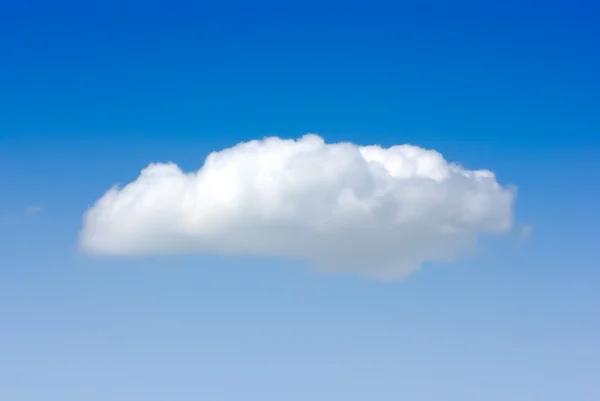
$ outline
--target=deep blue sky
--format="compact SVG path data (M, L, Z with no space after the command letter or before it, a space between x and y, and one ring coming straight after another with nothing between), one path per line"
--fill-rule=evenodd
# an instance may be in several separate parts
M229 2L221 7L165 2L0 1L0 398L13 401L294 400L582 400L599 400L600 324L597 314L600 255L598 199L600 184L600 8L591 2L475 2L456 4L425 2L401 5L333 2L278 4ZM189 170L198 169L207 153L267 135L294 137L313 131L332 141L390 145L407 142L435 149L470 168L490 168L502 183L518 186L517 222L534 225L533 239L519 248L514 237L484 242L475 256L456 265L427 268L402 283L385 284L357 278L314 275L307 267L283 261L196 257L119 261L91 260L77 254L76 243L83 211L112 184L129 182L151 161L172 161ZM26 208L40 205L43 213L27 216Z

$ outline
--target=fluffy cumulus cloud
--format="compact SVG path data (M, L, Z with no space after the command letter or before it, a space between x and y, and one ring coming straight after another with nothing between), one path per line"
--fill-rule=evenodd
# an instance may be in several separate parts
M381 278L397 278L409 274L426 262L449 262L457 259L473 248L481 235L507 232L512 227L514 191L499 184L491 170L469 170L448 161L438 152L409 145L401 145L388 148L341 143L328 144L318 135L307 135L296 141L274 137L247 142L209 155L197 172L183 172L175 163L151 164L143 170L137 179L121 188L115 187L106 192L85 214L80 237L80 246L85 252L118 256L175 253L238 254L272 256L307 261L325 270L353 272Z

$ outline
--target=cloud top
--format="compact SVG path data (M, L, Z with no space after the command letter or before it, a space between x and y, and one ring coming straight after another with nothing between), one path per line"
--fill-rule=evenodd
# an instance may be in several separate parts
M389 148L341 143L327 144L320 136L309 134L295 141L273 137L247 142L209 155L198 172L185 173L173 163L151 164L143 170L137 179L122 188L114 187L107 192L85 213L80 238L80 247L84 252L119 256L191 252L202 253L264 255L305 260L327 270L354 272L381 278L397 278L409 274L426 262L447 262L455 260L475 245L479 236L488 233L504 233L512 227L514 191L499 184L491 171L466 169L446 161L440 153L409 145L394 146Z

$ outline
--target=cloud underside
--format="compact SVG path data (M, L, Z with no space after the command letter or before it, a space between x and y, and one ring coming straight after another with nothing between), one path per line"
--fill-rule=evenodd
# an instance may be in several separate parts
M499 184L492 172L485 170L472 171L446 161L440 153L409 145L386 148L345 143L326 144L318 135L306 135L296 141L273 137L244 143L209 155L198 172L185 173L173 163L148 165L137 179L122 188L114 187L107 192L85 213L80 238L80 247L84 252L117 256L185 253L262 255L304 260L327 270L353 272L381 278L402 277L416 270L425 262L448 262L456 260L473 248L481 235L507 232L512 226L514 191Z

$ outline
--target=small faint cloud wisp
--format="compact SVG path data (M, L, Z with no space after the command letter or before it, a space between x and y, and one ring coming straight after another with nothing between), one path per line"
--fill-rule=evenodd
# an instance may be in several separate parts
M42 207L38 206L29 206L28 208L22 209L18 212L12 211L6 213L0 214L0 223L5 224L15 224L31 216L39 215L43 211Z
M30 215L36 215L41 213L43 209L39 206L29 206L26 210L27 214Z
M521 245L531 240L533 232L533 226L531 225L522 225L519 229L518 236L519 244Z
M410 145L399 145L388 148L342 143L329 144L317 135L310 134L296 140L273 137L247 142L210 154L197 172L184 172L174 163L153 163L144 169L136 180L121 188L115 187L109 190L85 213L79 239L80 249L86 253L118 256L185 253L183 252L258 255L305 260L328 271L351 272L382 279L404 278L427 262L453 262L475 247L479 236L490 233L505 234L512 230L515 189L498 184L494 173L488 170L470 170L446 160L439 152Z

